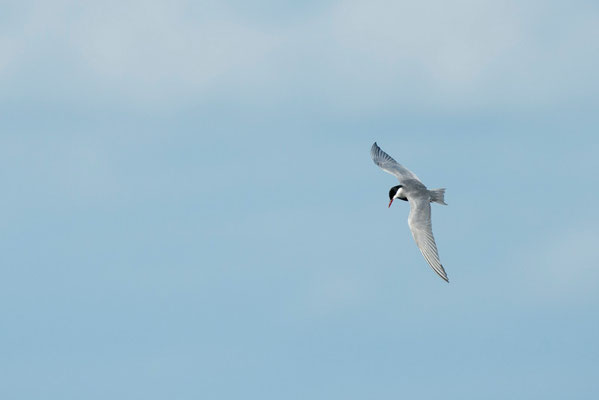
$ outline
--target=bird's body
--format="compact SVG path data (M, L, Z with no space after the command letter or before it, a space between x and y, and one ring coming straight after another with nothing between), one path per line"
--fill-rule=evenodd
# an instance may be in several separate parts
M397 177L401 184L390 189L389 195L390 199L389 208L395 199L404 200L410 202L410 213L408 219L408 223L415 241L427 262L440 277L449 282L445 271L440 261L436 244L432 231L430 202L434 202L445 205L444 198L445 189L439 189L429 190L414 173L404 167L379 148L375 141L371 149L371 155L374 162L385 171Z

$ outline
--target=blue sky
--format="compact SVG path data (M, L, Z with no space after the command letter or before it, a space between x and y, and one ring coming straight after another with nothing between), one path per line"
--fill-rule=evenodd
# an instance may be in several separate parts
M304 2L264 1L127 1L111 2L33 1L5 3L0 18L0 181L3 187L0 237L1 397L15 399L104 399L108 398L181 399L362 399L366 398L469 399L595 399L599 394L599 324L598 199L599 7L595 2L438 1L406 2L373 0ZM373 165L368 152L374 141L432 187L446 187L447 207L433 205L433 227L450 285L437 277L418 252L407 226L407 204L387 208L387 191L396 181Z

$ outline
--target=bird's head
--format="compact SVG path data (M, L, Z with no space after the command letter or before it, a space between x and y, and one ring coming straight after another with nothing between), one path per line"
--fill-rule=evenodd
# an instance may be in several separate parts
M403 187L402 185L398 185L393 187L389 190L389 196L390 200L388 208L389 207L390 207L394 200L398 198L402 200L407 201L407 199L404 193L403 192Z

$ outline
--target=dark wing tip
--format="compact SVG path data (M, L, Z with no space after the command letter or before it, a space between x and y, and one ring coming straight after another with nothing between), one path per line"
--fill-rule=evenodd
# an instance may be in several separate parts
M374 142L371 148L371 157L378 166L380 158L384 158L385 153L383 152L377 144L377 142Z
M372 159L376 164L376 160L379 148L376 142L375 141L371 148L370 153Z
M445 271L443 267L443 265L441 265L441 269L443 273L444 274L442 274L435 270L440 277L448 283L449 283L449 280Z
M375 141L371 147L371 154L376 154L376 153L379 148L376 142Z

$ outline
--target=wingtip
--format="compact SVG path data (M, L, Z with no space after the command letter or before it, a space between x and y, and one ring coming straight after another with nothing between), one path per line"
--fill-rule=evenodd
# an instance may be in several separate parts
M448 283L449 283L449 280L447 274L445 273L444 275L440 275L442 279ZM445 272L444 270L443 268L443 272Z
M376 142L375 141L371 147L370 154L374 162L376 157L380 148L378 146Z
M449 283L449 280L447 274L444 269L443 265L440 265L441 269L441 271L437 271L437 269L434 269L437 274L445 281L448 283Z
M376 157L380 154L381 150L377 143L378 142L374 142L372 146L370 151L371 155L372 158Z

